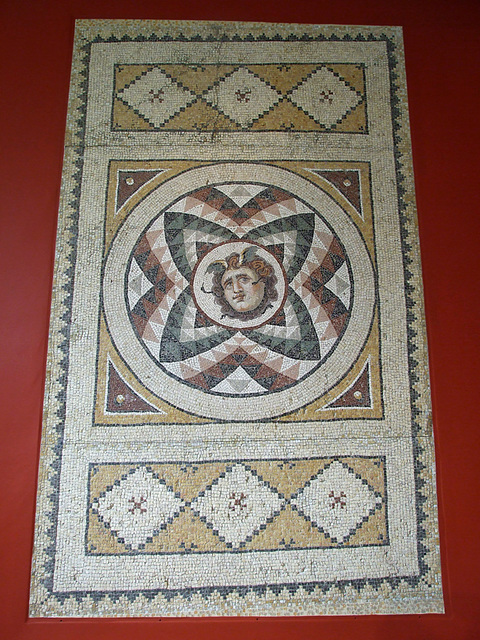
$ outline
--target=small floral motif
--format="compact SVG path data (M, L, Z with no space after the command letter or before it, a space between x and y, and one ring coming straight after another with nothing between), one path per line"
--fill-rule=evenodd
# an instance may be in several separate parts
M237 511L238 510L243 511L247 506L246 500L248 496L242 492L238 495L236 492L232 492L229 498L229 509L233 511Z
M153 105L156 99L159 103L163 103L164 101L164 90L160 88L160 89L156 91L152 89L149 92L150 97L149 100Z
M332 91L330 90L324 90L320 92L320 102L327 102L332 103L333 101L334 95Z
M142 495L138 501L133 495L129 500L128 503L132 503L132 507L128 509L129 512L133 514L138 510L141 513L146 513L147 509L142 505L146 502L146 498Z
M346 506L346 495L342 490L339 495L335 495L334 491L329 492L329 497L332 498L331 507L334 510L337 506L342 509Z
M250 89L246 88L241 90L239 89L235 92L236 98L238 102L242 102L246 103L250 101L251 91Z

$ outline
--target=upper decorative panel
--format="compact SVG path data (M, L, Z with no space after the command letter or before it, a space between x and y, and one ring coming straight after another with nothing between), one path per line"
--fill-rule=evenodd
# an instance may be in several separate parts
M190 64L115 64L114 69L114 90L112 114L112 130L117 131L284 131L367 133L367 119L364 65L352 63L340 64L277 64L246 65Z

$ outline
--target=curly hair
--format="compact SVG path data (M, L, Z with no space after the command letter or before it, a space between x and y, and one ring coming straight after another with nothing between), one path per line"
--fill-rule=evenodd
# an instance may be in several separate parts
M276 288L277 278L274 273L274 268L261 257L255 256L251 260L242 262L240 253L233 253L226 258L225 263L225 268L221 271L216 271L213 275L213 286L212 291L215 301L221 308L222 318L226 316L246 321L260 316L269 308L274 305L270 304L278 299L278 293ZM247 267L254 271L257 275L259 280L263 281L265 285L265 289L263 299L256 308L249 311L241 312L232 308L226 299L224 293L224 289L222 285L222 279L226 271L238 269L243 267Z

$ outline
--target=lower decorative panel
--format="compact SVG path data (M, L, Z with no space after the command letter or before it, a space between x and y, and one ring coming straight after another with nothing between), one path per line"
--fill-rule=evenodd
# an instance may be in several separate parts
M91 464L89 481L89 511L86 540L86 552L93 555L150 554L260 551L380 545L388 544L385 463L383 458L355 457L293 460L219 461L204 463L179 462L175 463Z

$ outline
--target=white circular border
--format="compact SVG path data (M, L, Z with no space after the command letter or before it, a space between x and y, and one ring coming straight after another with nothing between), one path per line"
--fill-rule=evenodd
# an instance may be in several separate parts
M276 257L269 251L257 243L241 239L228 241L212 249L199 260L194 270L191 282L192 296L196 305L210 320L223 327L233 330L252 329L257 328L268 322L279 310L285 302L286 286L285 282L286 276ZM203 283L207 282L209 287L213 287L212 276L206 272L213 255L217 253L223 258L234 251L241 252L244 248L256 246L259 257L267 259L272 268L277 279L277 286L278 297L276 301L272 302L272 308L265 310L263 314L245 321L237 318L223 318L220 306L216 303L212 294L200 292L195 289L195 281Z
M235 415L235 421L269 419L290 412L310 403L333 387L346 373L356 360L369 334L375 303L375 280L370 258L361 236L350 218L334 200L317 186L289 171L268 165L238 163L222 163L189 170L159 186L136 206L120 228L110 248L105 265L103 284L103 302L109 332L118 351L136 377L153 393L177 408L206 418L224 420ZM328 222L345 248L351 264L354 295L350 319L344 334L326 362L304 380L285 390L254 397L236 397L214 396L172 378L155 363L140 342L130 321L125 295L125 273L133 250L141 233L169 205L186 194L206 185L222 184L227 182L258 182L283 188L306 202Z

